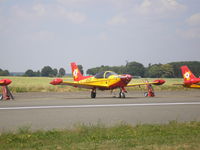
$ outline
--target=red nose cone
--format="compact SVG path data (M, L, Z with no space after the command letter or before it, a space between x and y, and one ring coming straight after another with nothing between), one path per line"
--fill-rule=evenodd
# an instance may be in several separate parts
M128 84L130 82L132 78L132 76L128 74L121 76L121 80L124 84Z
M1 86L5 86L9 85L12 81L9 79L2 79L1 81L0 79L0 84Z
M130 81L132 78L132 76L128 74L127 73L126 78Z
M58 85L62 83L64 81L62 79L58 78L56 79L55 79L49 83L53 85Z

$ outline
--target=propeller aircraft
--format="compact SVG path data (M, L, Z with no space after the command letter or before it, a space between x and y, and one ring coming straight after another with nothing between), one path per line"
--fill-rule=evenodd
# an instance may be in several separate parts
M125 98L125 93L127 93L127 90L124 88L127 87L137 86L144 85L151 85L149 84L157 85L161 85L165 83L165 81L163 80L156 80L152 82L144 83L129 84L132 79L132 76L128 74L120 75L119 75L112 71L106 71L98 73L94 76L83 76L80 71L77 65L73 62L71 65L72 73L74 81L62 81L64 80L60 78L54 79L54 80L50 82L50 84L55 85L68 85L70 86L82 88L91 89L91 98L96 98L96 90L109 90L120 89L119 96L119 98Z
M173 84L176 85L181 85L187 88L191 88L200 89L200 78L197 78L187 66L182 66L181 69L184 80L183 84Z

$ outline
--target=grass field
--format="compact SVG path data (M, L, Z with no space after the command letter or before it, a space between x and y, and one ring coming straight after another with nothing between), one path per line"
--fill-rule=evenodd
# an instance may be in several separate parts
M62 130L40 131L30 132L28 127L20 128L17 133L0 133L0 149L5 150L19 150L23 149L32 150L36 149L39 150L63 150L61 149L78 150L76 149L83 150L89 149L96 150L119 150L123 149L130 150L134 149L135 150L200 150L200 122L177 123L176 121L173 121L168 124L162 125L141 125L131 126L126 124L122 124L111 127L105 127L104 125L100 124L94 126L76 125L73 129L69 130Z
M12 80L11 86L10 84L9 87L10 88L12 92L16 93L21 92L62 92L73 91L84 90L82 89L76 88L68 86L54 86L49 84L50 81L54 79L55 78L41 77L4 77L0 76L0 79L7 78ZM182 83L183 81L183 79L177 78L165 78L166 82L164 85L160 86L154 86L155 90L169 90L167 91L174 90L188 90L180 86L176 86L172 84L177 83ZM132 79L131 83L134 83L145 82L146 79ZM132 87L127 90L141 90L145 89L145 86L141 86L141 88L137 87ZM62 78L65 80L71 80L72 82L72 78ZM148 81L152 81L156 79L148 79Z

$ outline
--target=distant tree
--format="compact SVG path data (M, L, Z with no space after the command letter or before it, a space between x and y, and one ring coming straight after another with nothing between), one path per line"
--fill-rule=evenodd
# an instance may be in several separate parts
M97 72L98 71L97 68L90 68L92 69L88 69L86 73L90 75L95 75Z
M8 70L4 70L4 74L5 76L9 76L10 74Z
M54 75L52 76L57 76L58 74L58 70L55 68L54 67L52 74Z
M162 74L161 77L166 78L170 78L174 77L173 66L169 64L165 64L161 66L162 70Z
M52 68L50 66L46 66L42 68L44 69L41 70L41 76L46 77L54 76L53 75L54 73Z
M103 65L99 67L93 68L87 70L87 74L94 75L98 73L98 72L107 71L113 71L119 74L130 73L128 74L142 76L144 75L144 71L145 69L143 65L139 63L135 62L131 62L129 63L125 66L105 66Z
M163 78L170 78L174 77L174 74L172 65L168 64L156 64L149 66L147 69L147 74L144 75L147 77L158 78L162 77Z
M149 67L147 73L148 71L147 75L148 77L157 78L161 77L163 73L162 68L162 64L156 64L152 65Z
M0 76L9 76L10 74L8 70L4 70L0 69Z
M194 74L198 76L199 74L200 76L200 61L183 61L179 62L173 62L168 64L172 65L174 74L174 77L177 77L182 78L182 73L180 67L184 65L187 65Z
M143 64L136 62L129 62L126 66L126 73L130 74L134 76L142 76L143 77L145 72L145 68L144 68Z
M60 68L59 71L59 75L60 77L65 76L66 73L64 68Z
M25 76L31 77L36 76L36 75L33 70L30 69L26 71L24 75Z
M82 65L77 65L81 73L84 74L83 67Z
M37 77L41 76L41 72L39 70L36 72L35 73Z
M39 71L34 71L30 69L28 69L24 74L23 76L34 77L34 76L38 76L39 78L40 74L40 71L38 70Z

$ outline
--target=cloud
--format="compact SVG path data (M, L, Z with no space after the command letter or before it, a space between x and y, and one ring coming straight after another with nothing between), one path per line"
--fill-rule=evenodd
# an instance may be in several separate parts
M55 36L53 32L48 31L44 30L42 30L31 34L30 36L29 34L30 40L36 41L40 41L44 42L45 41L49 41L53 40Z
M182 30L177 30L177 33L183 37L184 38L191 39L200 38L200 28L188 28L190 29Z
M113 6L118 9L120 10L123 9L121 10L126 9L127 9L131 8L134 4L134 0L106 0L106 1L111 3L112 5Z
M136 12L143 15L151 15L151 14L163 16L172 15L172 14L181 12L186 10L186 6L177 2L176 0L156 0L152 1L150 0L145 0L140 4L135 6L137 7L133 8L135 9L135 13Z
M59 14L62 18L63 17L73 23L77 24L84 23L82 22L86 21L87 16L83 13L76 11L67 11L63 8L60 8Z
M32 7L32 8L38 16L42 16L45 15L46 11L45 7L41 4L37 4Z
M107 41L109 39L107 33L103 32L99 34L98 38L103 41Z
M30 6L26 8L17 6L17 5L12 7L12 9L13 15L15 19L22 19L30 21L34 21L40 19L52 19L52 17L57 19L58 18L62 20L64 19L72 23L78 24L83 23L86 19L87 18L85 14L81 12L77 11L70 11L68 10L64 7L55 5L41 4L37 4Z
M179 30L176 32L180 35L185 38L192 39L196 38L200 38L200 13L195 13L197 14L194 14L187 18L185 22L186 28L186 29Z
M131 23L137 24L139 21L140 23L146 19L150 19L154 21L155 23L155 19L159 19L169 17L173 17L178 15L186 10L187 8L186 6L178 2L176 1L178 0L150 0L134 1L126 0L126 5L121 5L120 9L117 10L115 15L106 23L109 25L118 25L127 24L128 22ZM113 6L120 6L118 5L122 3L122 0L110 0L111 3L112 1ZM147 20L145 21L149 21L151 20Z
M16 5L11 8L12 14L13 16L11 17L17 18L15 19L20 18L26 20L34 20L39 19L43 17L46 17L47 13L48 13L46 7L45 9L45 5L39 4L35 4L37 5L29 6L28 8L28 5L25 9L25 7L21 7L17 5Z
M57 2L62 4L65 5L79 5L84 4L89 2L93 2L90 0L57 0Z
M127 20L124 16L120 15L116 15L118 16L114 16L113 18L110 18L112 19L108 21L108 24L111 25L115 25L126 24L127 22Z
M191 26L200 26L200 13L195 13L197 14L194 14L187 19L186 22Z

